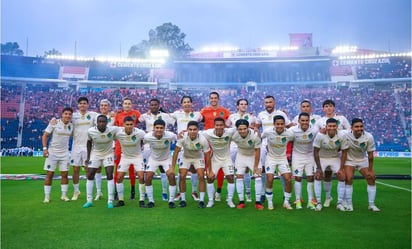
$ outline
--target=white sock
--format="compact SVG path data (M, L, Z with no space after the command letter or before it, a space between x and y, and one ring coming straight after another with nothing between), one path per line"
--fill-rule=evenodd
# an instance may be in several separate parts
M179 194L180 192L180 173L178 173L176 179L176 188L177 186L176 190Z
M118 196L119 200L123 200L124 202L124 186L123 182L121 183L116 183L116 187L118 194Z
M192 189L192 193L195 192L197 192L198 184L198 174L196 173L192 173L191 176Z
M79 184L77 183L78 184L73 184L74 192L80 192L79 189Z
M204 201L205 193L206 192L200 192L199 201Z
M308 203L312 201L314 195L313 184L314 186L313 182L307 182L307 189L308 199Z
M283 192L285 189L285 181L283 176L281 175L280 174L279 178L281 182Z
M108 195L108 202L113 202L114 198L114 180L112 179L113 180L109 180L107 181Z
M185 192L180 192L180 197L182 201L186 201Z
M320 203L321 203L321 199L322 187L322 181L318 180L315 180L314 183L314 190L317 202Z
M154 202L153 193L153 185L149 185L151 186L146 186L146 191L149 201L150 202Z
M256 179L255 177L255 199L256 197L255 201L257 202L261 202L260 201L262 190L262 185L261 181L262 181L261 177L257 177Z
M207 183L207 190L209 201L213 201L215 189L214 187L214 183Z
M50 199L51 187L53 186L49 185L51 186L44 185L44 189L45 197L49 199Z
M332 182L324 182L324 187L325 195L327 199L330 198L331 198Z
M160 175L161 177L162 189L162 193L167 193L167 177L165 173L161 173Z
M369 204L374 204L376 195L376 185L369 185L367 186L368 200Z
M338 195L338 201L336 202L340 203L342 202L345 195L345 181L338 181L337 189Z
M352 201L353 189L353 185L346 185L345 188L345 198L348 205L352 205Z
M273 194L272 189L266 188L266 198L268 201L269 202L273 202Z
M229 200L233 200L233 197L235 189L235 184L233 183L227 183L228 190L228 194L227 199Z
M290 198L292 194L287 192L284 192L284 203L289 203Z
M236 188L238 195L239 201L244 201L244 180L241 178L237 178L236 181Z
M102 179L102 173L96 173L95 176L96 185L96 189L98 194L101 193Z
M62 196L67 196L68 188L68 184L61 184L61 188Z
M247 195L248 194L252 193L251 192L251 177L250 173L245 173L244 176L244 183Z
M295 197L296 201L300 201L301 199L301 193L302 187L302 183L298 181L295 181L294 183Z
M94 180L87 180L86 185L86 190L87 202L90 202L91 203L93 198L93 194Z
M140 184L139 182L139 193L140 199L138 200L143 201L144 201L145 197L145 184Z
M176 185L174 186L169 185L169 202L174 202L174 198L176 193Z

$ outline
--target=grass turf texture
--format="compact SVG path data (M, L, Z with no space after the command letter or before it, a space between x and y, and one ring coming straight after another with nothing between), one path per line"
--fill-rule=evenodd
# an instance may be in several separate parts
M60 201L60 190L59 181L53 181L52 200L51 204L43 204L43 181L20 181L2 180L1 185L1 248L8 248L152 248L228 248L233 247L258 248L411 248L411 192L379 184L376 203L383 211L378 214L367 210L366 180L355 180L354 185L354 212L338 212L335 208L335 200L330 208L325 208L319 213L307 209L287 211L281 207L282 199L280 181L275 181L274 193L275 211L266 210L257 211L252 203L248 203L244 210L230 209L224 201L215 204L213 209L200 209L187 193L188 207L184 208L169 209L166 202L161 201L160 181L154 181L156 207L152 209L138 209L138 201L127 201L130 192L129 182L125 180L125 190L126 206L111 210L106 207L107 193L105 180L103 183L104 199L93 203L94 207L87 209L81 207L85 200L85 181L81 181L82 194L78 201L66 202ZM42 173L43 159L32 158L2 158L2 174ZM376 159L375 167L378 174L410 174L410 160ZM378 180L383 183L411 189L410 180ZM334 181L333 194L336 201L336 181ZM306 196L305 182L302 193ZM222 195L226 197L226 186ZM71 185L68 193L73 194Z

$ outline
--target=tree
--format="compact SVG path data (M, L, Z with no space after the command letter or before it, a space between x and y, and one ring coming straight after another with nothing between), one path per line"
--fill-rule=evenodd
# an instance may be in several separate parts
M7 55L11 55L20 56L24 55L24 54L23 50L21 50L17 42L8 42L5 44L1 43L1 54Z
M186 34L181 32L179 27L171 23L164 23L164 24L155 28L150 30L148 34L149 36L149 40L143 40L138 44L131 47L129 51L129 57L139 57L144 56L144 59L148 57L150 49L167 49L169 52L171 58L183 58L188 57L190 53L193 49L184 41Z
M52 50L46 51L44 53L45 58L46 56L55 55L62 55L62 53L54 48Z

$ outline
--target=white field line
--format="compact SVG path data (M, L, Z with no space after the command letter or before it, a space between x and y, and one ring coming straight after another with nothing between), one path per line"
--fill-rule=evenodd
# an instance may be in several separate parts
M391 187L397 189L406 190L404 191L412 192L412 190L410 189L405 188L389 184L384 183L379 181L376 181L376 183L386 186Z

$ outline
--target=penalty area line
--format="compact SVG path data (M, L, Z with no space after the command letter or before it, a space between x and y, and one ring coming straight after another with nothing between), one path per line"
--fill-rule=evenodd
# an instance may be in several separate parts
M412 192L411 189L409 189L393 185L384 183L379 181L376 181L376 183L386 186L391 187L397 189L406 190L404 191Z

